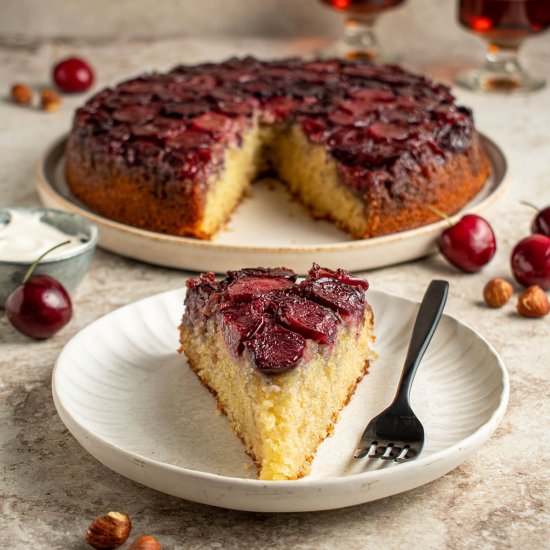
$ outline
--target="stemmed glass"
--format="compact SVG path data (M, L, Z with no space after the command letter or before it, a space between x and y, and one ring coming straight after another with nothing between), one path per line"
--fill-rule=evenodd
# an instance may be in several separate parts
M525 39L550 27L550 0L458 0L458 19L462 26L482 37L487 43L486 59L482 67L459 75L456 80L457 84L474 91L499 92L509 93L535 91L545 86L545 80L530 75L524 71L518 60L519 49Z
M343 36L336 42L318 53L320 57L341 57L351 59L358 59L381 60L380 48L373 30L374 25L379 15L383 12L403 4L405 0L318 0L323 4L345 15L345 28Z

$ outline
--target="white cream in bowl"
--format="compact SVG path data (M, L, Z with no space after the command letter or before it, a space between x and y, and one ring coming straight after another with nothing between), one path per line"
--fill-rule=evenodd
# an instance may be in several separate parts
M51 252L48 256L50 260L66 255L69 250L77 246L81 246L83 241L80 235L70 235L48 223L42 221L43 214L38 211L23 211L14 209L9 211L10 219L4 224L0 224L0 261L32 262L52 247L65 241L71 242Z

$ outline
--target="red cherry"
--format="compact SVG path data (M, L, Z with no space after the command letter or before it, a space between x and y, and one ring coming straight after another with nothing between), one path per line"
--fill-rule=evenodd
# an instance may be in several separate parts
M84 92L90 88L94 80L94 74L89 64L81 58L72 57L63 60L54 67L53 74L53 79L56 84L63 92L70 93Z
M550 207L546 207L538 212L538 213L532 222L531 229L532 233L537 234L541 234L550 237Z
M68 323L72 316L72 306L70 298L64 287L55 279L47 275L37 275L31 277L24 283L11 292L6 301L5 308L8 319L14 327L22 333L34 339L45 339L50 337Z
M523 239L515 247L512 252L511 259L511 266L514 277L518 282L524 286L538 285L546 290L550 289L550 237L544 235L536 234Z
M496 250L496 241L494 233L490 225L484 218L471 214L464 216L455 224L443 231L438 240L439 249L449 262L459 269L466 272L475 272L479 270L491 260Z

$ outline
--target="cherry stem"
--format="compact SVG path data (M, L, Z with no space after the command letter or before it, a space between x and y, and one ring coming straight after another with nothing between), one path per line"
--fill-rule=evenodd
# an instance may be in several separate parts
M540 211L538 207L534 205L534 204L527 201L520 201L520 204L530 207L534 209L538 212Z
M431 211L440 217L444 220L451 226L454 226L453 222L449 216L448 216L443 212L435 207L431 205L426 205Z
M46 251L41 255L32 263L23 277L22 284L25 284L31 276L34 270L39 263L43 258L54 250L71 242L69 239L65 241L60 243L52 247Z

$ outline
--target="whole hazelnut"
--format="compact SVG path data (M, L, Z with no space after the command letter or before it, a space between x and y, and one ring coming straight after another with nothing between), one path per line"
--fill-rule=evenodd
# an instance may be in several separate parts
M539 285L534 285L529 287L519 294L517 304L517 309L518 313L525 317L536 318L542 317L546 315L550 312L550 303L544 290Z
M91 523L86 534L86 542L95 549L102 550L114 549L122 545L127 539L130 533L132 525L129 516L123 513L110 511L108 514L100 517Z
M157 539L153 536L144 535L139 537L132 542L127 550L161 550L161 546Z
M483 290L483 296L486 304L493 308L500 308L509 300L513 293L513 286L507 281L500 278L492 278L485 286Z
M33 96L33 92L31 88L24 84L17 83L12 86L11 91L11 96L14 102L21 105L29 105L32 101Z
M46 88L41 91L41 106L43 110L49 111L53 111L58 110L61 104L61 97L56 91Z

